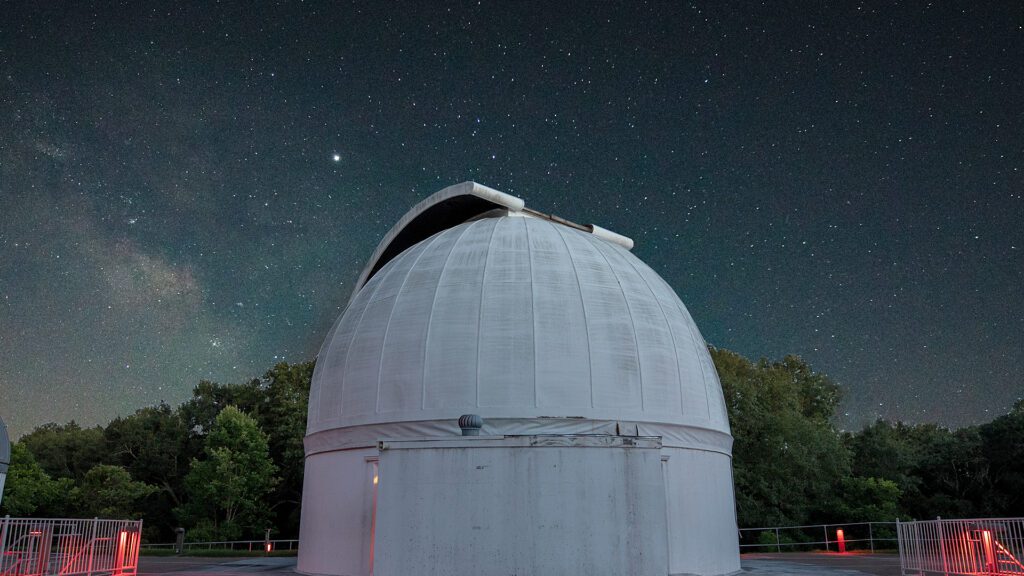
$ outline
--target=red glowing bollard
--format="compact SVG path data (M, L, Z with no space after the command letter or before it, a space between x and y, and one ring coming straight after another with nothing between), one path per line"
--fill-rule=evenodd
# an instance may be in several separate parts
M986 570L991 573L996 574L998 569L996 559L995 549L993 545L993 539L991 530L981 530L983 550Z
M843 529L837 529L836 534L838 545L839 553L846 553L846 549L845 538Z
M122 574L124 571L126 554L128 547L127 548L128 533L124 530L120 530L119 535L115 559L115 568L114 572L115 576Z

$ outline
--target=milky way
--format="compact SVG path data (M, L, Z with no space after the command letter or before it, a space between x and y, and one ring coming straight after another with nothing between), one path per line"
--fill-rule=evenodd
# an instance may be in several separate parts
M637 239L636 253L675 286L709 343L754 357L799 354L846 388L840 425L851 428L877 417L958 425L989 420L1023 396L1024 326L1024 112L1022 9L1013 3L922 5L661 3L301 4L262 7L128 3L121 6L6 2L0 25L0 410L16 436L46 421L94 424L162 400L179 404L199 379L242 382L281 360L311 360L378 239L410 205L444 186L470 179L525 198L530 206L581 222L593 222Z

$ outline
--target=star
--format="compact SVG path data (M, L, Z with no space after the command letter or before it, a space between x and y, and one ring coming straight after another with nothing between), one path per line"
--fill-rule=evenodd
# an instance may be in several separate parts
M335 163L340 162L341 158L340 154L336 153L335 152L332 156L332 159Z

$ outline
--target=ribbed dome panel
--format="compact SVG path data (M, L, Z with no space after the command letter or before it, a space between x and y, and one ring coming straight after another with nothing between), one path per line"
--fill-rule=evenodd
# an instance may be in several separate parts
M455 418L469 410L488 417L526 418L547 416L678 424L729 432L720 384L703 340L681 300L657 274L627 250L584 232L537 218L508 216L482 219L449 228L407 249L371 278L331 330L319 355L310 397L308 433L366 424Z

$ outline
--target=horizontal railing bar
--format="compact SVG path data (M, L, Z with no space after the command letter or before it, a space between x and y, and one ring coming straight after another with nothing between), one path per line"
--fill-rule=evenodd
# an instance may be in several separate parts
M750 543L740 544L740 546L774 546L778 545L787 546L796 546L816 544L836 544L838 540L830 540L826 541L822 540L820 541L781 542L759 543ZM898 539L894 537L892 538L871 538L849 539L844 539L845 543L860 542L881 541L897 541Z
M894 525L898 523L895 521L880 521L864 522L842 523L821 524L809 525L777 526L765 527L739 528L740 531L765 530L811 528L834 527L842 527L866 525L882 525L889 524Z

